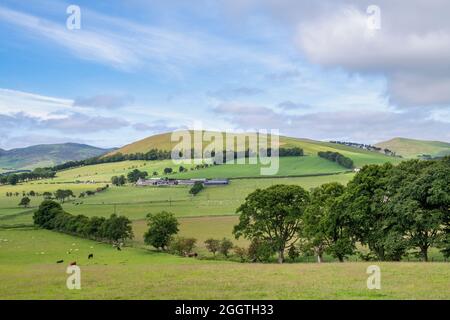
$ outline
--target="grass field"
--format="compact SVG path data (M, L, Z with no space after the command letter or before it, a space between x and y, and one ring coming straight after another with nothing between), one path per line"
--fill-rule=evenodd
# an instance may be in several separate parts
M306 155L316 156L319 151L332 151L339 152L351 158L357 167L370 163L378 163L391 162L396 163L401 160L391 157L389 157L377 152L373 152L335 144L307 139L303 139L283 136L279 136L280 147L287 148L298 147L303 149ZM128 154L142 152L144 153L153 148L170 151L174 149L178 142L171 142L171 133L165 133L146 138L125 146L111 153L112 154L117 153ZM243 142L234 144L236 148L243 147ZM210 144L210 142L203 140L202 145L204 147ZM268 139L262 138L263 144ZM192 135L192 137L194 132L190 131ZM247 146L248 142L244 144ZM223 132L222 137L224 138Z
M228 186L213 186L207 187L195 197L189 194L189 186L161 187L137 187L131 186L111 187L105 192L63 204L64 209L73 214L83 214L89 216L108 216L115 212L126 216L133 220L143 219L149 211L153 213L165 210L175 213L178 217L187 216L230 215L235 213L236 209L244 200L247 195L258 188L264 188L276 184L297 184L309 189L331 181L337 181L345 184L353 177L353 173L332 175L305 177L273 178L257 179L240 179L232 180ZM32 189L36 192L53 191L60 188L73 190L76 195L83 191L92 190L105 184L46 184L42 182L33 184L29 183L13 186L0 186L0 225L9 225L27 223L32 223L32 212L44 198L40 197L31 197L31 208L21 209L18 205L23 191L28 192ZM20 192L20 197L6 197L6 192Z
M299 258L305 263L269 264L257 264L226 261L221 257L214 259L204 246L204 241L209 238L221 239L227 236L235 245L248 246L247 240L235 240L231 232L238 219L235 210L253 190L277 184L297 184L309 189L334 180L346 184L355 173L345 173L332 162L312 156L289 158L281 158L280 175L315 174L338 172L337 174L295 177L238 178L248 176L257 176L258 166L223 165L171 176L193 177L198 174L204 177L234 176L228 186L209 186L194 197L190 195L188 186L158 187L112 186L102 193L64 203L63 207L68 213L92 216L108 216L115 212L133 219L134 239L120 253L109 245L54 232L22 227L32 224L32 213L44 198L31 196L31 208L20 208L18 204L24 192L53 192L59 189L72 189L76 195L106 185L112 175L120 175L137 168L151 173L172 165L171 161L130 161L77 168L60 172L56 179L36 181L12 186L0 186L0 295L0 299L450 299L450 264L437 262L431 263L410 262L392 263L376 263L382 269L382 290L374 291L366 289L366 262L335 263L331 257L325 256L325 264L307 263L314 261L314 257ZM183 258L156 252L144 244L143 235L147 228L145 215L164 210L173 212L180 221L180 235L197 239L197 251L202 259ZM82 289L77 292L66 289L66 265L75 260L82 270ZM371 154L358 153L360 161L378 161ZM442 260L441 254L433 248L429 256L436 261ZM18 192L20 196L6 197L6 192ZM87 260L88 253L94 253L94 260ZM64 260L64 264L55 264L60 259Z
M107 245L43 230L8 230L0 232L0 283L0 299L450 299L450 265L445 263L376 263L381 267L382 279L382 290L367 290L366 285L368 263L359 262L314 264L310 263L277 265L273 264L246 264L218 261L208 261L177 257L136 248L126 248L120 252ZM66 285L66 264L55 264L58 259L63 259L67 262L76 260L81 269L81 290L67 290ZM94 253L94 260L87 260L88 253ZM75 249L71 255L65 254L69 248Z
M450 154L450 143L437 141L416 140L412 139L400 138L396 138L383 142L377 144L377 146L383 148L387 148L406 158L417 158L418 156L426 154L435 157L444 156Z

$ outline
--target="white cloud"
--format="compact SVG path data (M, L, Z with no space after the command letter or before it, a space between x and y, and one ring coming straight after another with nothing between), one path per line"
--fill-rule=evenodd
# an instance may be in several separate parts
M72 100L52 97L19 91L0 88L0 113L3 114L25 112L32 116L43 118L48 118L55 117L52 113L63 110L67 110L71 109L73 102Z
M181 76L181 69L195 68L201 66L215 66L228 63L232 60L249 63L264 65L269 69L277 70L291 65L273 53L257 51L234 43L208 33L190 28L186 28L180 31L167 28L136 23L125 19L112 17L82 8L82 26L80 30L68 30L63 23L55 23L50 20L0 6L0 22L7 23L25 32L27 36L35 38L40 41L46 39L68 50L68 52L82 59L94 61L125 71L141 70L144 66L154 71L162 71L177 76Z

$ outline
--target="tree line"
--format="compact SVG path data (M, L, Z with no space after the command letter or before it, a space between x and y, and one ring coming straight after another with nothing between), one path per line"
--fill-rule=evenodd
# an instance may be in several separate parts
M30 181L43 179L54 178L56 174L56 170L41 168L37 168L30 172L14 173L4 174L0 176L0 184L5 185L9 184L10 185L16 185L17 183Z
M132 239L133 235L131 221L126 217L113 214L108 218L100 217L89 217L82 215L72 215L64 211L59 203L51 200L44 200L34 214L33 217L34 224L44 229L53 230L74 235L99 241L106 241L114 244L119 245L128 239Z
M450 257L450 172L450 156L440 160L427 161L415 160L406 161L396 166L389 164L364 166L346 186L335 182L324 184L308 191L300 186L292 185L275 185L265 189L257 189L246 197L245 201L236 211L240 214L239 223L233 228L233 233L238 240L242 236L251 242L248 248L234 247L235 254L243 261L269 261L276 254L279 263L284 262L286 253L293 261L301 254L307 255L314 254L318 262L322 262L326 253L342 262L350 256L358 255L362 260L398 261L410 255L418 256L424 261L428 261L429 248L438 248L446 258ZM149 228L145 236L145 242L159 249L177 253L190 252L196 243L196 239L175 237L178 231L178 223L173 214L164 212L147 216ZM205 246L215 255L221 245L220 240L209 239ZM357 244L363 245L368 251L358 251Z
M39 169L41 170L60 171L76 167L99 164L105 163L118 162L130 160L170 160L172 155L171 151L152 149L145 153L138 153L126 154L118 153L107 156L99 156L77 161L68 161L68 162L50 167ZM303 156L303 151L301 148L296 147L292 148L279 148L279 156ZM256 156L256 153L248 150L241 152L234 152L234 158ZM189 156L192 158L198 158L203 156L203 154L198 154L192 149ZM226 153L231 151L223 151L223 159L226 159ZM271 153L271 147L266 151L269 156ZM214 149L211 154L214 158L216 154ZM180 157L183 157L183 152L178 152Z
M341 261L356 253L364 260L398 261L410 253L416 255L427 262L430 247L438 247L446 257L450 257L450 176L450 156L442 160L428 161L412 160L403 162L396 166L389 164L364 166L346 186L336 183L327 183L308 192L299 186L276 185L263 190L257 190L249 195L237 211L240 215L239 223L234 229L235 236L264 242L278 254L278 261L283 263L285 251L313 252L321 263L324 253L329 254ZM358 251L356 247L357 242L370 249L366 255Z
M354 166L353 160L337 152L325 151L320 151L319 153L318 151L318 156L337 163L342 166L351 170Z

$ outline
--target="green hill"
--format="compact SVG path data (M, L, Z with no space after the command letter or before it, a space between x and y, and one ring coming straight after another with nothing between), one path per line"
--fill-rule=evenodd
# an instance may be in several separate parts
M50 166L74 160L80 160L101 155L111 151L111 149L103 149L83 144L71 143L66 143L64 144L45 144L32 146L24 148L20 148L8 150L0 150L0 168L5 171L8 169L30 169L40 167Z
M366 164L390 162L397 163L401 160L397 158L387 156L381 153L358 149L346 146L313 140L296 138L292 137L280 136L280 147L285 148L299 147L304 150L305 155L316 156L319 151L329 151L338 152L350 158L354 161L356 168ZM157 149L170 151L179 143L171 141L172 132L151 136L127 145L108 154L110 155L118 153L126 154L143 153L147 152L151 149ZM203 141L203 146L206 146L211 142ZM269 147L270 145L270 136L269 138ZM236 134L234 135L238 136L241 134Z
M390 140L382 142L376 144L377 147L385 148L389 149L406 158L416 158L423 155L428 155L432 157L439 157L444 156L450 154L450 143L443 142L437 141L431 141L410 139L404 138L395 138Z

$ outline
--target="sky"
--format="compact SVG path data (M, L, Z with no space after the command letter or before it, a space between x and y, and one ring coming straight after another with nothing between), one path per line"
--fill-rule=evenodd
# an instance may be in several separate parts
M101 147L119 147L154 134L201 125L204 129L246 131L278 129L282 135L321 140L341 140L366 143L374 143L396 137L450 141L450 2L446 0L363 0L345 1L328 0L314 1L288 0L170 0L158 1L128 0L50 1L1 0L0 5L0 148L9 149L44 143L79 142ZM80 8L80 28L69 28L72 16L66 11L71 4ZM376 12L367 9L376 4Z

